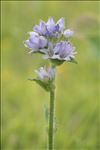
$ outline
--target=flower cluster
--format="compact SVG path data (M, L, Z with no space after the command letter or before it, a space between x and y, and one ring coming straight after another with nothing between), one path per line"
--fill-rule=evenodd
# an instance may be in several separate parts
M33 79L29 79L29 80L34 81L39 84L39 85L47 91L49 91L54 88L56 87L53 85L53 82L55 78L55 68L50 68L52 67L48 68L48 70L44 67L40 67L39 70L35 70L35 71L37 75L37 77Z
M59 61L57 62L72 61L74 58L76 53L75 50L75 46L74 48L70 41L67 39L72 36L73 36L74 32L69 29L65 29L64 19L62 18L60 18L57 22L56 24L53 19L53 18L50 17L47 22L42 21L41 20L39 25L35 25L32 32L29 32L29 39L25 41L25 46L30 49L30 53L42 53L44 55L43 58L53 60Z
M40 35L48 37L59 37L60 33L63 31L64 27L64 19L63 18L59 19L57 23L55 24L54 20L52 20L54 19L50 17L48 20L48 22L46 23L43 21L41 21L39 25L37 25L32 29Z
M40 67L40 69L39 70L35 70L36 74L37 74L37 78L35 79L42 81L46 83L51 82L54 80L55 76L55 69L50 67L51 68L48 68L47 72L45 68L46 67Z
M35 25L32 32L29 32L29 37L25 42L25 46L30 50L29 53L40 53L42 54L44 59L48 59L52 62L52 66L54 66L47 69L44 67L40 67L40 69L35 71L37 75L37 77L29 80L34 81L37 83L47 91L49 91L54 88L55 88L53 82L55 78L55 67L62 64L62 63L66 61L71 62L77 63L74 58L76 53L75 48L69 40L69 38L73 36L74 32L73 31L69 29L65 29L65 25L64 20L65 19L61 18L57 21L57 23L54 22L53 18L50 17L47 22L42 21L41 20L39 25Z

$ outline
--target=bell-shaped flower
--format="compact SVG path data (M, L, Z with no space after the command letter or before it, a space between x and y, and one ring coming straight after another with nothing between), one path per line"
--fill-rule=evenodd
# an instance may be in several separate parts
M40 24L39 25L35 25L33 28L33 30L39 34L40 35L45 36L47 33L47 29L46 25L44 21L40 21Z
M44 57L46 59L50 58L48 59L53 59L61 61L68 61L72 60L75 56L74 55L78 52L75 52L75 47L73 47L71 43L62 41L56 44L50 43L48 44L49 46L48 52L47 50Z
M29 33L30 35L29 39L25 41L25 46L30 49L31 49L30 53L33 52L40 52L42 48L43 50L47 45L47 39L45 37L41 36L38 35L38 33L32 32Z
M48 20L47 25L46 23L47 27L48 35L51 36L56 37L60 37L57 35L60 34L61 34L61 32L64 28L64 19L62 18L59 19L55 25L55 23L52 17L51 16ZM57 33L58 33L58 34L57 34Z

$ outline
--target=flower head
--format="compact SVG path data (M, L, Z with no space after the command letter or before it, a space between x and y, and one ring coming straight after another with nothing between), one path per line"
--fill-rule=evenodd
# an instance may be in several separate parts
M50 43L49 44L50 46L48 47L50 47L48 51L46 53L45 58L48 59L46 58L53 59L57 59L61 61L62 60L68 60L66 61L72 60L70 59L76 57L73 55L77 53L75 51L75 47L73 47L71 43L62 41L54 45Z
M47 45L47 39L45 37L37 35L39 34L35 32L31 32L29 33L30 35L29 39L25 41L25 46L29 48L30 50L31 48L31 52L40 52L41 50L42 49L46 47Z
M33 27L33 30L39 34L40 35L45 36L47 33L47 29L46 25L44 21L41 21L40 24Z
M46 67L40 67L39 70L35 70L35 71L37 75L37 77L33 79L29 79L29 80L34 81L47 91L50 91L56 87L54 85L53 82L55 78L55 70L56 72L55 68L51 68L51 67L47 69L44 68Z
M40 67L39 70L35 70L36 74L37 74L37 78L36 79L44 82L48 82L54 80L55 76L55 69L53 68L48 68L48 69L47 71L44 67Z
M73 36L73 31L69 29L65 29L64 20L65 19L61 18L55 23L52 17L50 17L47 22L42 21L41 20L39 25L35 25L33 28L33 32L30 32L29 35L30 35L28 40L25 41L25 46L30 49L31 49L30 53L33 52L38 52L44 54L44 58L52 60L56 60L60 62L60 64L62 64L61 61L63 62L66 61L75 62L76 64L76 61L73 61L75 57L76 52L75 51L75 47L69 42L67 38ZM56 65L58 65L57 63Z
M46 23L42 21L40 21L40 24L33 27L33 30L39 34L43 36L50 37L58 37L58 33L59 35L62 30L63 32L64 26L64 20L65 19L61 18L56 22L58 23L55 23L52 17L50 17L47 22L48 23Z
M56 24L55 23L53 19L53 18L50 17L48 20L47 25L46 23L47 27L47 30L49 34L47 35L51 36L55 36L56 38L57 33L60 33L64 28L64 19L62 18L58 20Z

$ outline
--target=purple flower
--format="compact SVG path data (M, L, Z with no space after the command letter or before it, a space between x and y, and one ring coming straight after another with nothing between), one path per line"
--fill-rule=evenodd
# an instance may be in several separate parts
M46 23L42 21L41 20L40 24L33 27L33 30L39 34L45 36L47 34L47 30Z
M61 18L55 23L52 17L50 17L47 22L45 22L41 20L39 25L35 25L33 28L34 31L29 33L29 39L25 41L25 46L30 49L31 49L30 53L34 52L38 52L44 54L43 58L52 60L52 63L54 63L54 65L57 65L61 63L62 62L66 61L75 62L74 58L76 53L75 50L75 46L74 48L70 42L69 43L67 38L71 37L74 33L72 30L68 29L65 30L64 20L65 19ZM63 38L65 41L62 41ZM66 37L66 40L65 39ZM56 60L58 61L55 61Z
M42 21L41 21L39 25L35 25L37 26L33 27L33 30L39 34L40 35L48 37L59 37L59 33L60 35L64 28L64 19L62 18L59 19L55 25L55 23L52 17L50 17L47 22L48 23L46 23Z
M56 24L55 23L53 19L53 18L50 17L48 20L47 25L46 23L47 27L48 35L51 36L55 37L59 37L59 33L60 35L62 30L63 32L64 27L64 19L62 18L58 20Z
M68 29L64 31L64 36L68 38L69 37L73 36L74 32L72 30Z
M47 39L45 37L41 36L38 35L38 33L32 32L29 33L30 35L29 39L25 41L25 46L30 49L31 49L30 53L33 52L38 52L42 50L40 49L44 49L47 45Z
M56 32L56 26L54 21L53 18L50 17L48 20L47 24L46 22L47 30L52 33L55 32Z
M63 30L65 27L64 22L64 18L60 18L57 23L57 24L59 27L59 31L63 31Z
M50 59L57 59L61 61L62 60L66 60L67 61L72 60L70 59L76 57L73 55L77 53L75 51L75 47L73 47L71 43L62 41L54 45L51 43L50 44L48 51L46 52L44 57L47 59L49 58Z
M39 70L35 70L35 71L37 74L37 78L35 79L42 81L46 83L46 82L53 81L55 77L55 69L53 68L48 68L48 70L45 69L45 67L40 67Z

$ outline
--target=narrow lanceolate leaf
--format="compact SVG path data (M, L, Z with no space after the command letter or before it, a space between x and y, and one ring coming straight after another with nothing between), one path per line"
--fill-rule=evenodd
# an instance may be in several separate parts
M79 63L73 58L69 58L71 59L67 62L71 62L77 64Z

